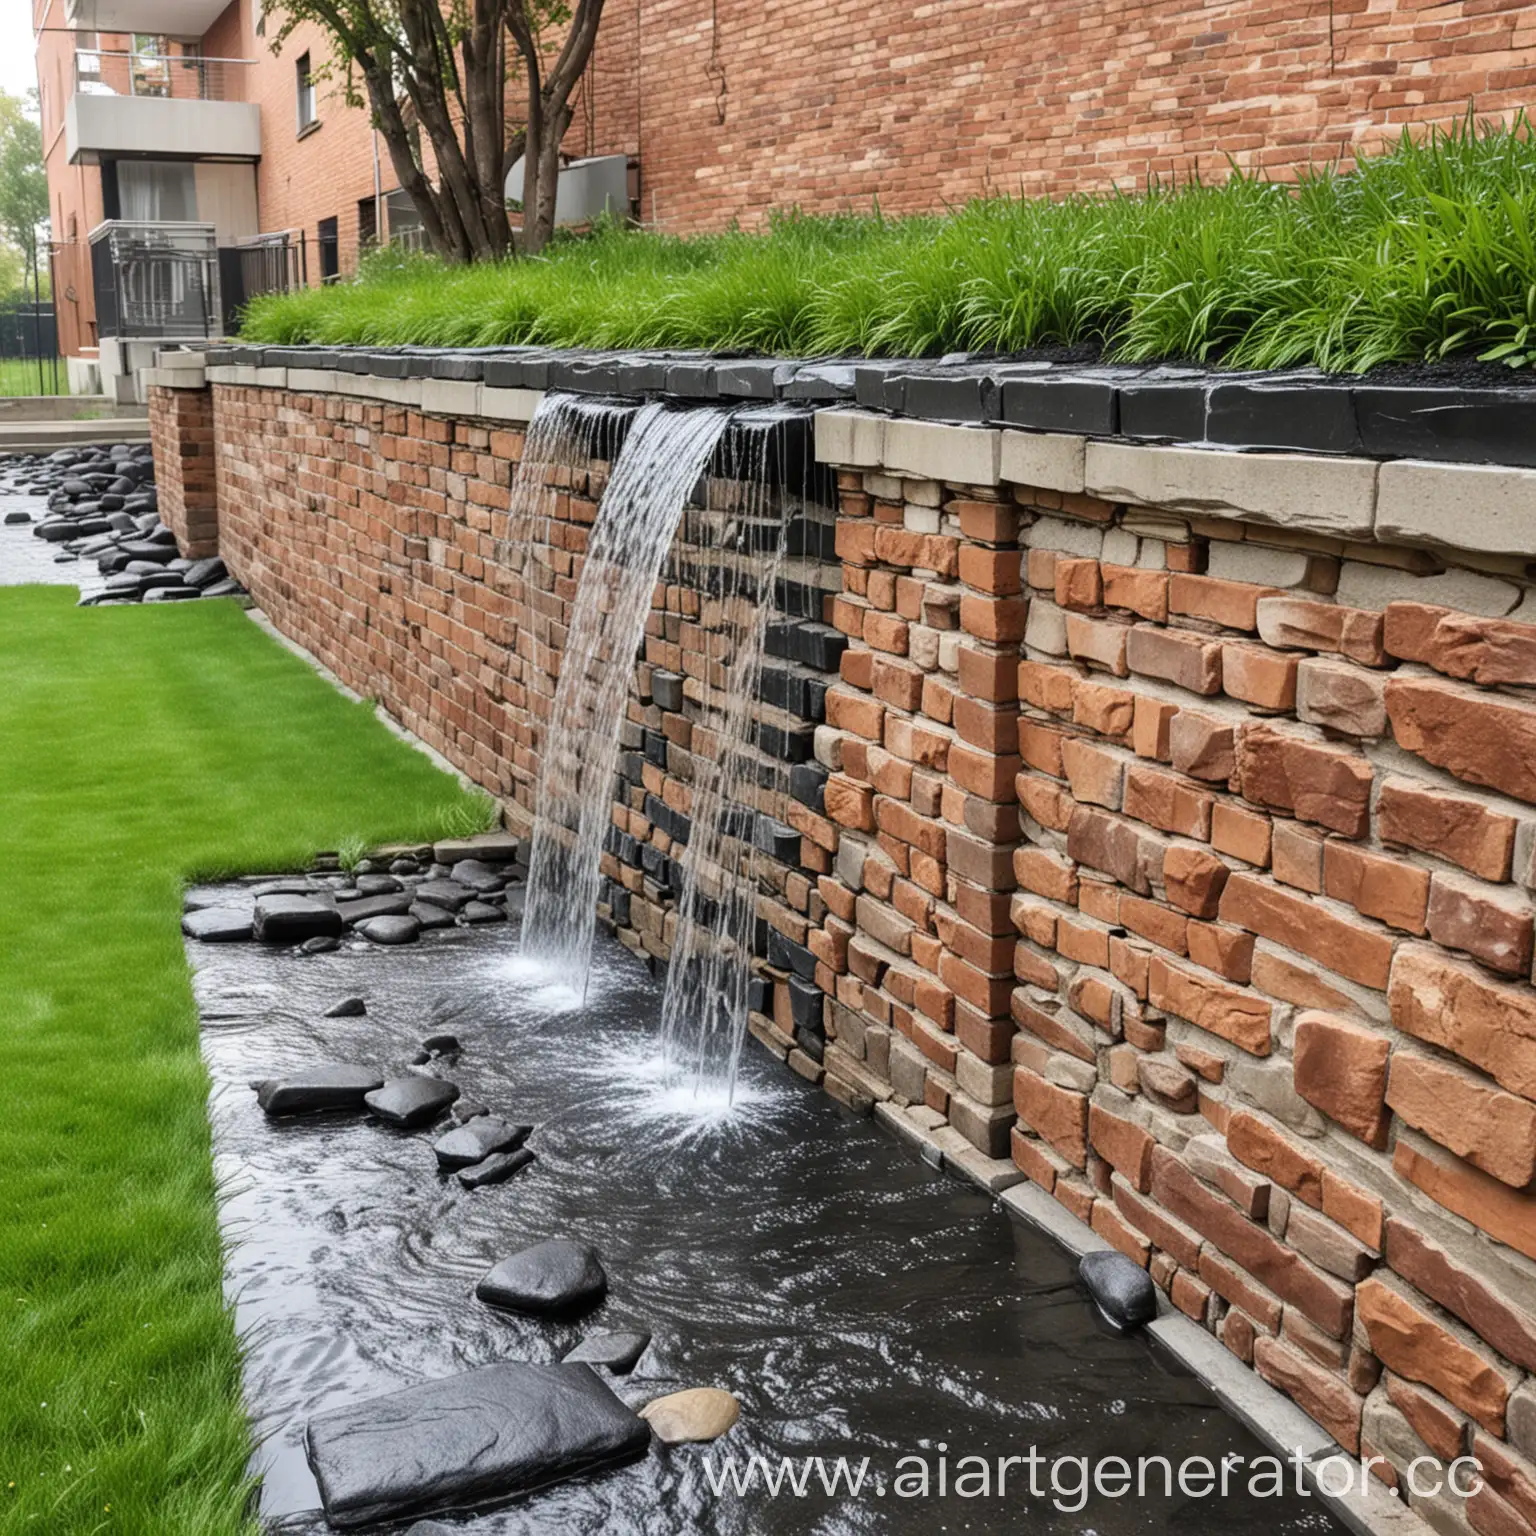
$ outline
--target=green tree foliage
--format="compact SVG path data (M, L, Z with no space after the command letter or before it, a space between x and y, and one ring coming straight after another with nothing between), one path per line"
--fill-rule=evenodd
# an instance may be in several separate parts
M572 117L571 98L591 54L605 0L401 0L263 0L264 14L278 22L271 43L278 52L302 21L317 24L330 38L334 57L316 75L339 77L348 104L368 105L401 186L411 198L435 253L454 263L541 251L553 232L560 145ZM523 222L514 239L503 191L507 172L520 155L524 160ZM506 107L508 73L522 78L525 100L521 123L510 129Z
M28 100L0 90L0 242L0 294L8 294L20 288L29 265L36 256L49 211L46 175L43 163L41 133L37 119L35 91L28 93Z

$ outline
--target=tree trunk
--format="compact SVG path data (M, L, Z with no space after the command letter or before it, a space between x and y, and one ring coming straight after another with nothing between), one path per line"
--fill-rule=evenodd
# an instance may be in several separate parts
M536 254L546 246L553 233L562 140L572 118L570 99L588 64L605 0L577 0L563 47L553 66L544 74L528 0L507 0L506 23L522 58L528 79L528 103L524 150L523 220L517 248L523 254Z

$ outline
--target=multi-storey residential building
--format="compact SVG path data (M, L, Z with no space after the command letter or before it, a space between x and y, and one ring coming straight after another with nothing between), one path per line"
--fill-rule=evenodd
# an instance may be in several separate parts
M626 202L641 219L680 231L756 222L771 208L927 210L990 191L1058 192L1140 184L1147 176L1223 175L1229 162L1279 173L1349 153L1415 122L1446 122L1469 110L1504 118L1523 107L1536 80L1536 3L1456 0L1073 0L951 0L915 7L906 0L609 0L565 148L573 156L627 159ZM183 333L224 322L249 290L283 282L318 282L353 270L359 249L416 223L363 109L347 105L323 34L301 26L277 54L263 35L259 0L33 0L62 351L80 361L128 329Z

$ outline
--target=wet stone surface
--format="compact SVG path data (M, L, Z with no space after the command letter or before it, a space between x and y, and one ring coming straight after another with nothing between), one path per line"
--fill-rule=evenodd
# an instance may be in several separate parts
M1287 1536L1340 1530L1312 1498L1092 1500L1083 1513L1062 1512L1010 1481L1007 1498L898 1498L892 1483L902 1456L982 1456L1170 1457L1266 1454L1191 1378L1170 1373L1137 1338L1117 1337L1099 1320L1068 1255L1011 1222L980 1191L939 1174L749 1045L737 1110L725 1126L661 1083L652 1067L658 988L628 952L602 941L585 1014L517 966L515 923L432 932L415 945L384 949L348 932L331 952L188 940L213 1088L210 1107L237 1326L249 1338L246 1389L256 1425L262 1513L285 1536L319 1536L326 1528L304 1444L305 1426L400 1390L511 1361L551 1365L582 1345L605 1355L602 1334L652 1335L630 1376L602 1371L602 1384L631 1409L694 1388L718 1388L740 1400L740 1418L712 1444L653 1445L638 1461L581 1475L475 1514L432 1514L448 1530L483 1536L569 1536L963 1531ZM249 1085L341 1061L400 1078L426 1038L450 1031L462 1048L442 1070L472 1104L513 1125L533 1125L526 1149L538 1158L507 1182L468 1190L432 1150L457 1117L409 1132L350 1111L267 1119ZM588 1244L600 1253L609 1284L602 1303L571 1319L528 1316L484 1304L474 1288L500 1260L553 1238ZM704 1465L805 1453L871 1459L861 1497L712 1494ZM324 1016L346 997L364 998L365 1015ZM216 908L250 886L193 893Z
M247 596L218 557L182 558L171 532L160 520L150 444L143 442L66 447L49 454L0 454L0 503L4 509L3 524L8 535L27 535L36 548L30 554L18 547L19 539L7 536L0 548L0 585L20 580L71 581L79 585L82 605L157 604L209 597ZM58 574L46 575L44 561L52 562Z

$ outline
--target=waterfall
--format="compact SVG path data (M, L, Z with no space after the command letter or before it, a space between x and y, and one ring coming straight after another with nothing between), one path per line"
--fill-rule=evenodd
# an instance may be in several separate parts
M762 731L777 728L761 701L765 641L786 556L786 535L793 510L790 483L803 483L804 466L790 464L791 425L805 426L804 413L767 409L739 415L726 438L717 480L723 507L687 518L684 543L703 548L693 557L704 562L702 627L708 636L703 696L692 713L694 740L690 836L683 857L682 893L663 1000L661 1049L672 1080L702 1104L720 1110L732 1101L747 1022L750 974L760 890L771 868L758 835L789 800L789 769L781 753L763 750Z
M542 754L530 871L522 932L522 954L558 983L584 995L595 928L601 842L611 818L612 789L619 749L619 732L659 573L683 511L724 430L729 413L713 406L678 411L650 403L635 413L601 501L581 571Z

